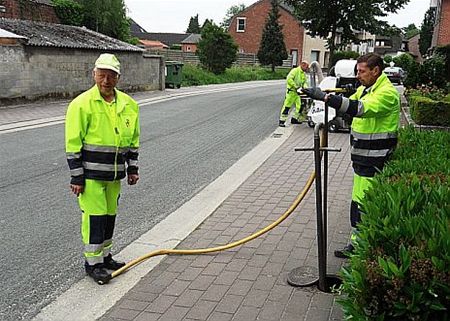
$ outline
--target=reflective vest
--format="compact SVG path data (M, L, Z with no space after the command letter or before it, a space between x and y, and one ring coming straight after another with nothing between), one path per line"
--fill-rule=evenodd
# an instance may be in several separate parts
M287 78L287 87L288 91L294 91L299 88L303 88L307 86L307 78L305 73L300 67L296 67L291 70L288 74L286 80Z
M138 174L138 152L140 131L139 126L139 107L133 99L119 90L115 90L115 102L109 104L101 96L96 85L74 99L69 105L66 113L65 134L66 155L72 177L71 184L84 185L84 178L109 181L125 178L125 171L129 174ZM125 162L128 165L126 169Z
M399 127L400 109L400 97L398 92L383 72L372 87L365 92L365 86L360 86L355 93L348 99L353 100L357 100L360 105L360 113L353 119L351 127L351 157L356 174L363 176L373 176L377 170L381 170L388 158L392 153L397 143L397 132Z

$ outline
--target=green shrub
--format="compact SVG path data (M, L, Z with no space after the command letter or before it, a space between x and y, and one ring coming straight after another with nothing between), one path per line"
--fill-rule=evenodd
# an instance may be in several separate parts
M408 101L412 118L416 124L423 125L450 126L450 102L443 100L434 100L430 98L421 96L411 96Z
M223 74L217 75L199 66L190 64L186 64L183 69L183 77L182 86L194 86L212 84L229 83L247 81L259 80L282 79L286 78L289 69L283 68L277 68L273 74L270 68L266 68L254 66L237 67L236 66L226 69Z
M377 176L363 203L364 216L359 226L358 240L356 244L355 254L351 257L349 266L342 269L343 283L340 290L346 295L339 300L347 320L369 321L404 321L408 320L427 321L440 321L449 320L450 290L450 132L418 132L408 127L400 132L399 145L391 161L381 174Z
M449 81L450 81L450 44L448 44L448 45L436 47L435 49L435 53L440 55L444 58L445 64L445 70L446 80Z

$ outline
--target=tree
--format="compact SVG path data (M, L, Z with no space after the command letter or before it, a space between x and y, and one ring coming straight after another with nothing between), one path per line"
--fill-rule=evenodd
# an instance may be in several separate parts
M230 35L221 28L213 23L204 26L206 27L201 31L201 39L198 44L198 48L197 52L200 62L210 71L216 74L222 74L227 68L231 67L232 63L236 60L236 56L238 47Z
M76 0L83 8L83 25L90 29L123 41L128 41L131 39L130 32L130 23L126 15L126 8L124 0Z
M424 19L421 26L419 42L419 50L422 56L426 54L428 49L431 47L433 33L434 29L435 15L435 8L431 6L425 14Z
M186 31L186 33L194 33L198 34L201 33L201 29L199 24L198 15L198 14L195 16L190 18L189 25Z
M264 28L258 53L257 54L259 62L263 65L271 65L272 72L276 71L275 70L275 66L282 66L283 60L288 58L286 47L284 41L284 37L282 31L282 26L277 22L280 16L279 11L278 0L271 0L271 4L272 8L269 14Z
M420 30L414 25L416 24L410 24L406 27L402 28L402 30L407 40L414 36L420 33Z
M205 19L205 20L202 26L201 25L201 30L202 30L204 29L206 25L215 23L212 21L214 20Z
M232 6L228 9L226 15L220 25L222 28L226 29L230 26L232 18L239 13L246 9L246 8L245 4L240 4Z
M354 33L354 30L363 30L375 34L384 34L390 28L389 24L385 21L377 19L377 17L385 17L390 13L394 13L399 9L409 2L409 0L367 0L363 1L357 0L333 1L301 0L284 0L284 2L294 7L294 13L311 36L318 36L327 39L328 46L331 58L335 50L342 46L351 42L359 42ZM336 39L339 33L342 43L336 43Z
M84 20L83 7L78 3L71 0L52 0L55 10L55 12L59 19L62 24L78 26L82 26Z

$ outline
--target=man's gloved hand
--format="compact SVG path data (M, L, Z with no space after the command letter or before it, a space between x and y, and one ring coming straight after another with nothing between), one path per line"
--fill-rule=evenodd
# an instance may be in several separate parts
M324 101L326 94L326 93L322 91L319 87L313 87L309 88L305 88L301 89L302 93L306 94L309 97L316 100Z

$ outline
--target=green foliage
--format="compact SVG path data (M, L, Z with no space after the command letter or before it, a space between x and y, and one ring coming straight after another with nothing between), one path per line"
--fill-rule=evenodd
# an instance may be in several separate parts
M436 8L434 7L430 7L425 14L422 24L420 32L419 46L419 50L422 56L426 54L428 50L431 46L432 39L434 28Z
M440 98L437 100L423 96L410 96L408 100L412 118L417 124L421 125L425 125L446 126L450 127L450 102L444 100L445 95L439 95L435 94L436 98Z
M449 81L450 81L450 44L449 44L445 46L440 46L435 48L434 54L438 54L438 55L442 56L445 62L445 68L446 80Z
M367 193L363 204L364 216L360 224L355 253L350 260L350 265L342 270L343 283L340 289L345 295L340 300L347 320L408 321L443 321L449 319L450 293L450 150L450 132L419 132L410 127L400 131L399 145L389 164L376 178L372 187Z
M82 26L84 20L83 7L79 3L72 0L52 0L55 10L55 12L59 19L62 24L77 26Z
M311 36L319 36L327 40L330 51L330 56L333 56L334 51L338 49L336 42L337 29L339 31L342 46L352 41L359 42L353 30L364 30L373 34L383 34L389 26L387 22L377 18L386 16L387 14L396 12L409 2L409 0L367 0L363 1L357 0L335 1L299 0L285 0L284 2L294 7L296 16ZM329 67L333 66L330 63Z
M335 65L337 61L344 59L356 59L360 56L359 53L352 51L335 51L333 55L330 60L330 67Z
M199 23L198 14L195 16L190 18L189 24L187 29L186 32L187 33L194 33L199 34L201 31L200 25Z
M228 29L229 25L230 26L232 18L239 13L246 9L246 8L245 4L240 4L232 6L228 9L226 15L223 19L223 20L220 24L221 27L225 29Z
M415 63L411 63L409 71L408 69L408 74L404 82L404 85L409 88L418 88L423 86L432 87L434 86L438 88L445 89L447 85L447 79L449 76L446 70L446 65L445 58L440 55L434 55L434 56L424 61L422 65Z
M189 64L185 64L183 70L183 77L182 86L195 86L213 84L238 82L260 80L281 79L285 79L290 69L284 68L276 69L275 73L271 73L271 69L256 66L234 67L229 68L222 74L217 75L205 69L195 65Z
M201 33L201 39L198 44L198 48L197 52L200 62L210 71L216 74L222 74L227 68L231 67L232 63L236 60L238 47L233 40L231 36L218 26L212 23L213 24L206 25L204 29Z
M408 73L415 61L412 55L408 53L404 53L400 55L393 58L393 62L395 63L395 66L400 67Z
M393 60L392 56L388 55L385 55L383 59L386 64L388 64L393 61Z
M420 33L420 30L414 25L416 24L410 24L406 27L402 28L402 30L404 34L406 39L409 39L414 36Z
M275 71L275 67L283 65L283 60L288 58L286 47L284 41L284 37L282 31L282 26L278 22L279 17L280 17L278 4L277 0L271 0L272 9L269 13L263 32L259 49L257 54L259 62L263 65L270 65L273 72Z
M123 41L129 41L131 37L130 34L130 23L126 15L126 8L124 0L76 0L83 8L83 25L90 29Z

